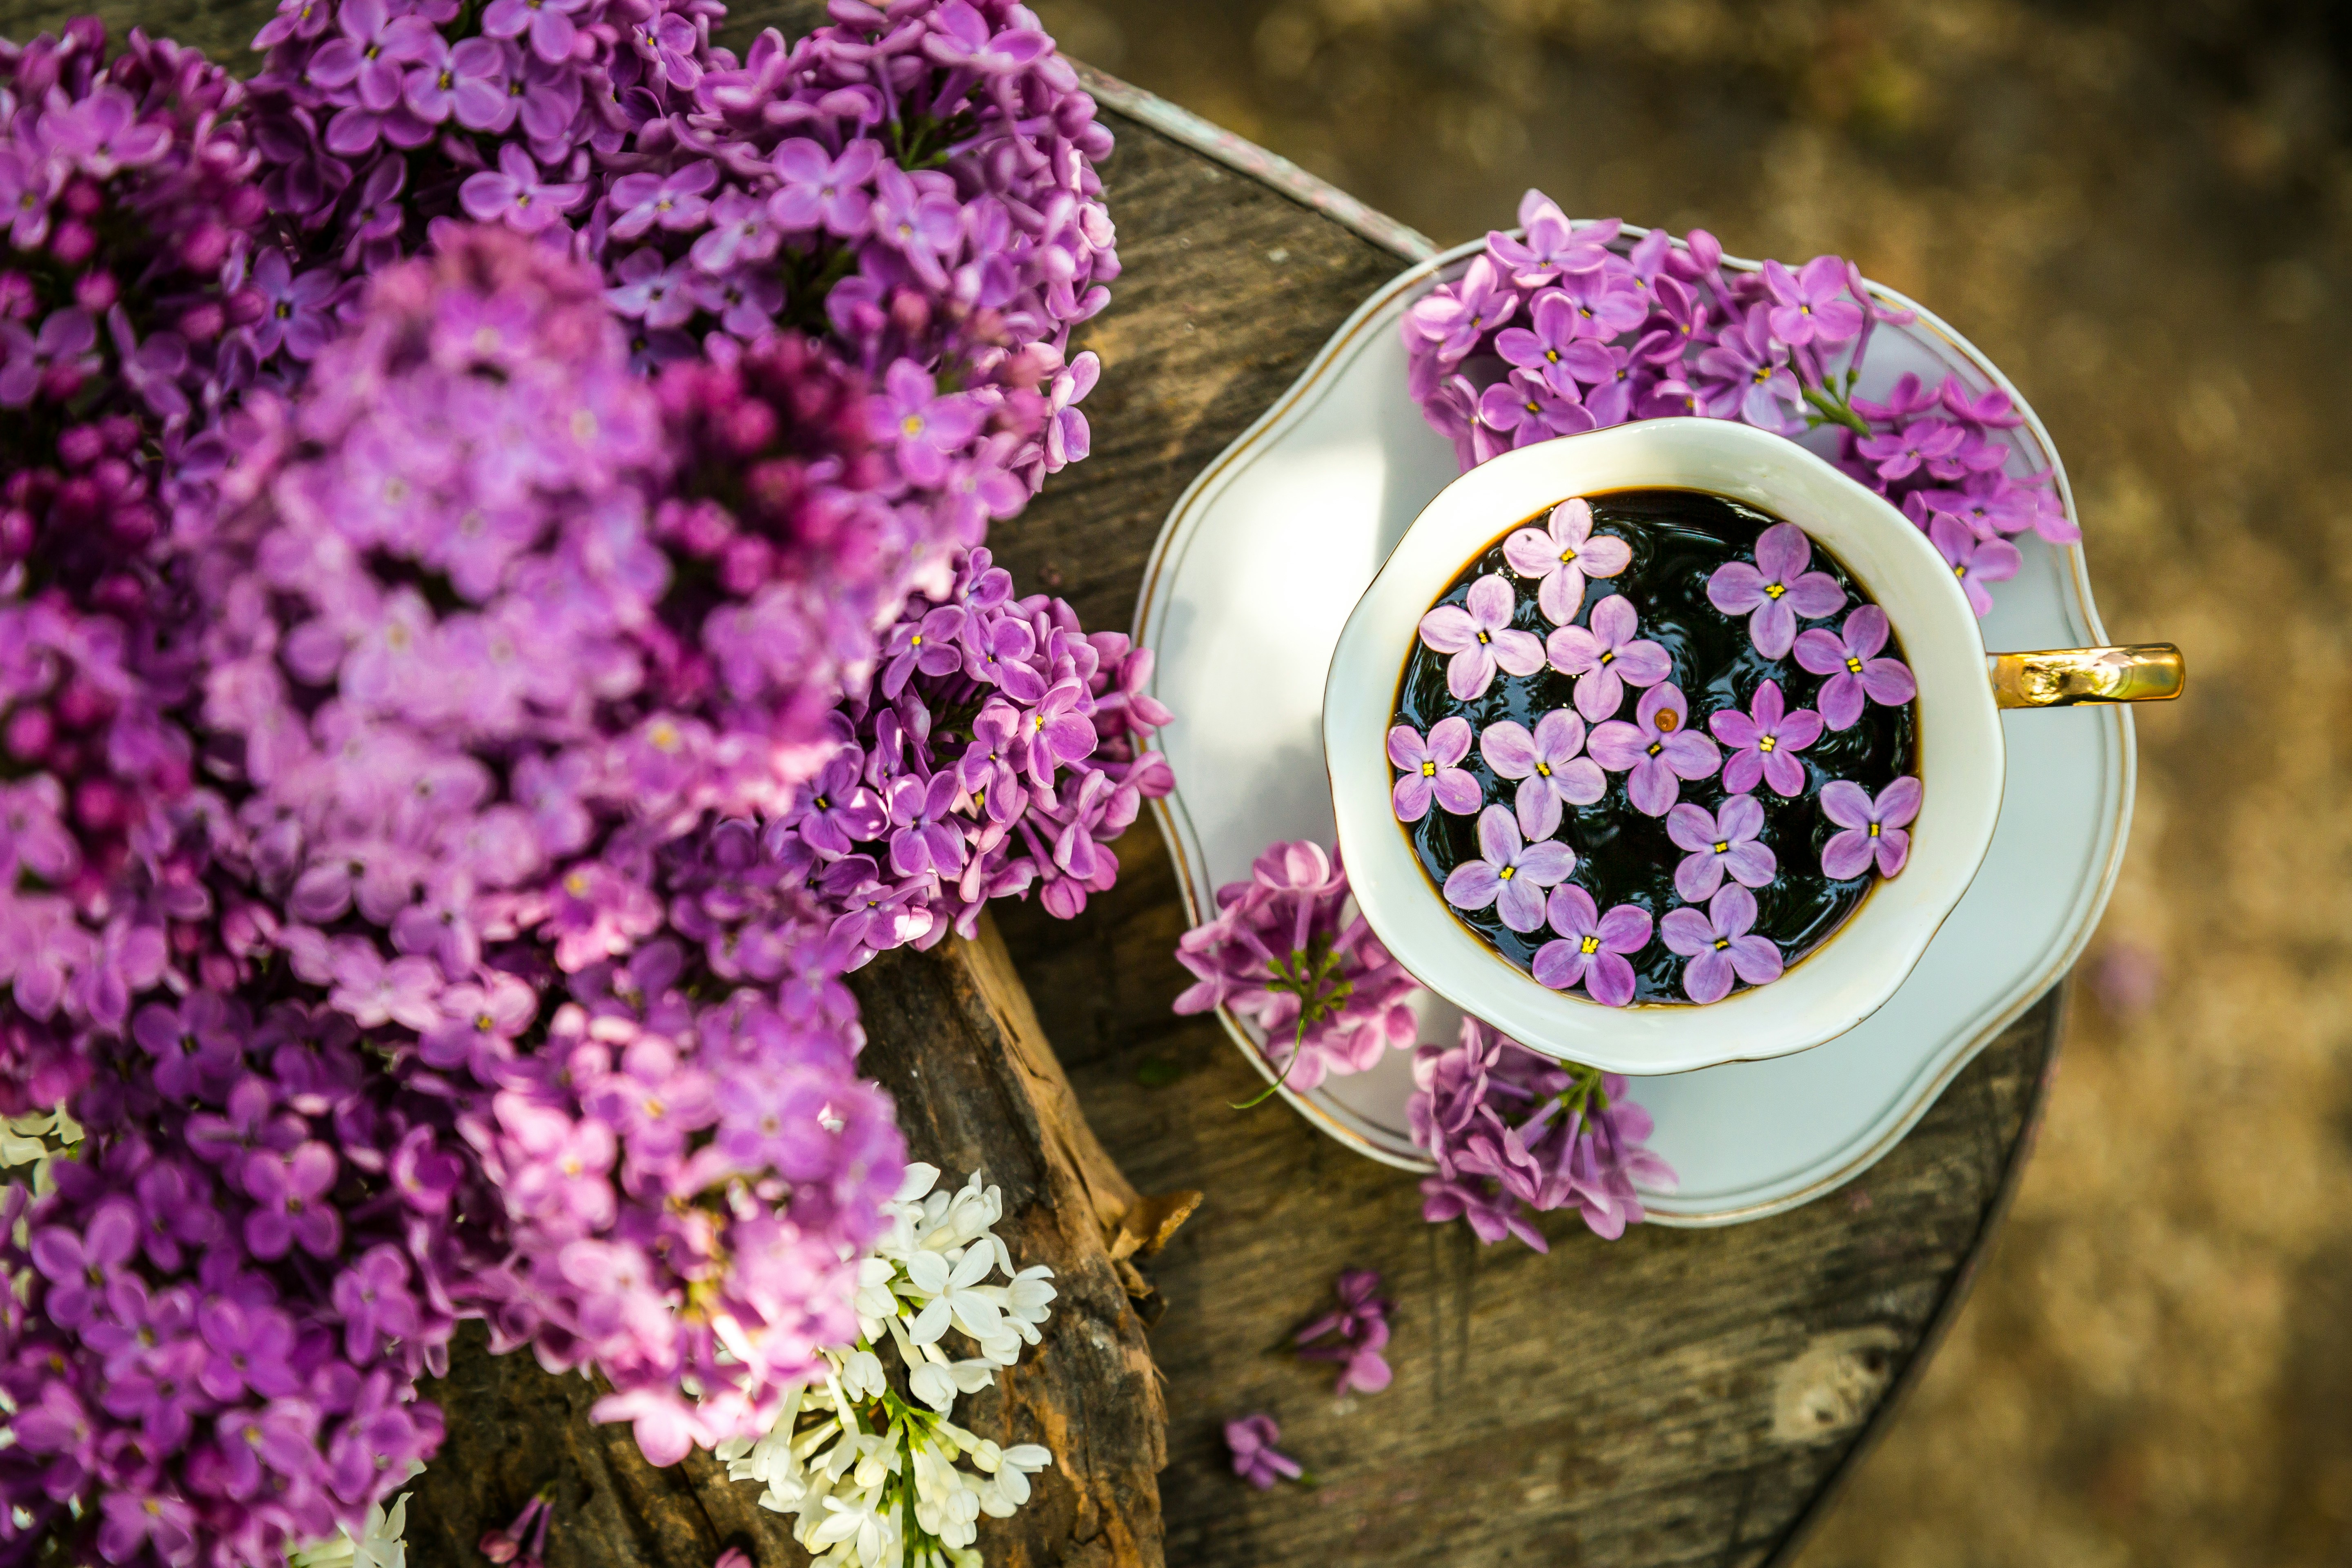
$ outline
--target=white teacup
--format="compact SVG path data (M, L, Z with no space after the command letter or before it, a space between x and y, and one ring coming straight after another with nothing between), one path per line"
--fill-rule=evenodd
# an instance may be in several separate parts
M1480 465L1451 483L1413 521L1351 614L1336 648L1324 692L1324 741L1342 855L1361 910L1378 936L1410 973L1440 995L1530 1047L1606 1070L1655 1075L1807 1050L1852 1028L1893 997L1968 888L1990 847L2000 805L2006 759L1997 708L2167 698L2181 689L2180 656L2167 645L1987 658L1966 593L1928 538L1885 500L1793 442L1738 423L1682 417L1644 422L1534 444ZM1715 492L1794 522L1841 563L1889 618L1917 683L1916 757L1925 793L1903 871L1878 882L1841 928L1777 980L1706 1005L1664 1004L1612 1008L1543 986L1478 937L1446 905L1394 815L1385 740L1421 617L1472 559L1511 527L1569 498L1660 487Z

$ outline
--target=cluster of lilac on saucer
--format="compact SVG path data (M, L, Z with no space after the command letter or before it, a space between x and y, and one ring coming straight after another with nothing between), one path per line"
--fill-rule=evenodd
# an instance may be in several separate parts
M1796 524L1778 523L1759 534L1752 561L1725 562L1708 582L1709 601L1727 616L1744 616L1756 651L1823 676L1820 710L1790 708L1778 680L1763 681L1747 710L1719 710L1697 731L1664 647L1641 636L1639 610L1622 592L1601 598L1578 626L1588 583L1617 577L1632 560L1624 541L1595 531L1589 502L1573 498L1505 541L1506 572L1476 578L1461 605L1440 605L1423 617L1419 636L1425 647L1447 659L1448 691L1465 703L1483 695L1499 675L1525 679L1549 668L1571 679L1570 705L1544 714L1532 728L1504 719L1475 733L1461 714L1444 717L1424 734L1401 724L1388 735L1396 817L1413 824L1435 809L1476 818L1477 854L1453 868L1441 889L1448 904L1469 912L1490 909L1514 932L1552 931L1531 962L1538 983L1621 1007L1633 1000L1638 984L1631 960L1654 939L1652 913L1630 901L1603 911L1572 878L1579 857L1558 834L1567 807L1602 800L1609 773L1622 773L1633 809L1665 820L1670 837L1686 853L1674 878L1680 906L1655 921L1655 936L1684 959L1684 993L1696 1003L1720 1001L1737 980L1767 984L1782 973L1784 954L1752 929L1758 914L1754 893L1780 875L1773 848L1758 841L1765 816L1753 794L1759 786L1793 798L1807 786L1800 753L1829 729L1851 728L1869 703L1900 707L1916 693L1908 668L1880 654L1890 635L1883 610L1864 604L1832 627L1797 628L1801 619L1827 620L1845 610L1846 593L1829 574L1809 570L1811 546ZM1823 847L1823 874L1843 880L1875 865L1883 876L1900 872L1919 798L1916 779L1901 779L1874 801L1846 780L1824 789L1822 810L1843 830ZM1490 773L1515 786L1512 804L1490 803L1465 762L1475 742ZM1533 583L1549 637L1513 627L1520 605L1515 581ZM1730 797L1715 812L1679 799L1683 784L1717 776ZM1616 717L1638 689L1632 720Z
M1671 1193L1677 1183L1673 1168L1644 1145L1654 1126L1649 1114L1629 1099L1626 1079L1540 1056L1473 1018L1465 1018L1458 1044L1449 1047L1423 1045L1414 1059L1415 1089L1407 1105L1412 1136L1436 1164L1436 1173L1422 1181L1424 1217L1433 1223L1460 1218L1486 1244L1512 1235L1539 1252L1549 1247L1528 1214L1572 1206L1595 1234L1612 1239L1645 1217L1636 1187Z
M1518 233L1494 232L1460 279L1437 285L1408 309L1401 329L1410 356L1409 386L1431 425L1452 440L1464 470L1517 447L1633 420L1691 416L1734 419L1794 438L1820 427L1835 430L1837 465L1896 504L1937 545L1981 616L1991 607L1990 584L2014 577L2022 561L2013 540L2029 531L2058 546L2079 541L2046 471L2014 475L2007 432L2024 421L2000 388L1972 393L1954 375L1928 386L1906 374L1882 403L1854 395L1874 331L1913 320L1874 298L1853 262L1823 255L1793 268L1770 259L1754 271L1725 268L1721 245L1703 229L1678 239L1654 229L1633 241L1613 217L1577 227L1550 199L1531 189L1520 203Z
M1419 1037L1409 1001L1421 988L1352 910L1348 879L1336 851L1301 841L1271 845L1253 864L1251 879L1220 886L1215 917L1183 934L1176 956L1197 979L1174 1002L1175 1012L1191 1015L1224 1007L1265 1031L1264 1052L1288 1087L1302 1092L1316 1088L1328 1077L1366 1071L1388 1050L1411 1047Z

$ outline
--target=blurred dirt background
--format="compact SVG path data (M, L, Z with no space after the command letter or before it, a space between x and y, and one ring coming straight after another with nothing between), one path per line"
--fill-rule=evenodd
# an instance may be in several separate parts
M1799 0L1766 5L1683 0L1033 0L1072 53L1241 132L1450 245L1510 220L1521 189L1539 184L1573 213L1713 229L1734 253L1799 258L1837 250L1946 315L2007 369L2053 429L2075 484L2109 633L2180 642L2193 668L2188 698L2142 717L2137 819L2123 882L2084 967L2062 1071L2034 1165L1975 1297L1913 1402L1806 1553L1807 1568L2347 1563L2352 1561L2352 949L2341 749L2352 706L2344 606L2352 600L2352 336L2340 306L2352 265L2352 5L2198 0Z

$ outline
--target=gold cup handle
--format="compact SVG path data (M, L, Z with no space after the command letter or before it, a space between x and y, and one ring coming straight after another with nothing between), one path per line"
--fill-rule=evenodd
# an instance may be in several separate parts
M1988 655L1988 668L1998 709L2018 709L2175 700L2186 685L2183 657L2176 645L2159 644Z

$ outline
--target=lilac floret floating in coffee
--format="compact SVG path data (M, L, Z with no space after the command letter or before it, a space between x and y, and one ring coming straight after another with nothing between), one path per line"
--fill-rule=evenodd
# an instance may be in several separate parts
M1592 805L1607 791L1606 778L1597 763L1581 754L1587 739L1584 722L1575 712L1562 709L1545 714L1531 731L1514 720L1490 725L1479 737L1480 751L1489 769L1499 778L1518 781L1515 805L1521 830L1528 839L1549 838L1557 829L1565 805Z
M1511 532L1505 544L1505 558L1513 574L1536 581L1538 603L1546 618L1557 626L1570 624L1582 606L1588 579L1613 578L1631 562L1630 549L1622 540L1608 534L1593 538L1591 507L1580 498L1563 502L1552 510L1542 527L1527 527Z
M1667 679L1673 667L1664 650L1656 641L1639 637L1640 617L1632 602L1620 593L1597 603L1585 626L1564 625L1547 638L1547 658L1553 668L1575 678L1573 700L1578 711L1595 724L1613 717L1622 704L1625 687L1650 688Z
M1908 825L1916 818L1923 795L1919 779L1907 776L1895 780L1874 799L1860 786L1847 781L1834 781L1822 790L1821 804L1823 816L1844 830L1830 837L1822 851L1824 874L1839 878L1864 875L1874 862L1881 877L1897 876L1907 860L1909 843Z
M1847 730L1860 718L1866 701L1891 707L1907 704L1916 696L1916 680L1907 666L1898 659L1879 657L1889 637L1889 622L1880 606L1865 604L1852 611L1836 632L1821 626L1799 634L1792 650L1797 662L1809 672L1827 677L1817 698L1818 710L1830 730Z
M1799 525L1700 491L1642 489L1570 498L1504 531L1439 594L1407 658L1389 742L1397 817L1434 891L1477 938L1547 988L1604 1005L1706 1004L1770 981L1827 940L1857 909L1875 878L1901 868L1904 779L1916 779L1914 683L1884 612ZM1494 654L1514 635L1547 637L1548 659L1524 673ZM1604 570L1611 593L1591 600L1585 575Z

